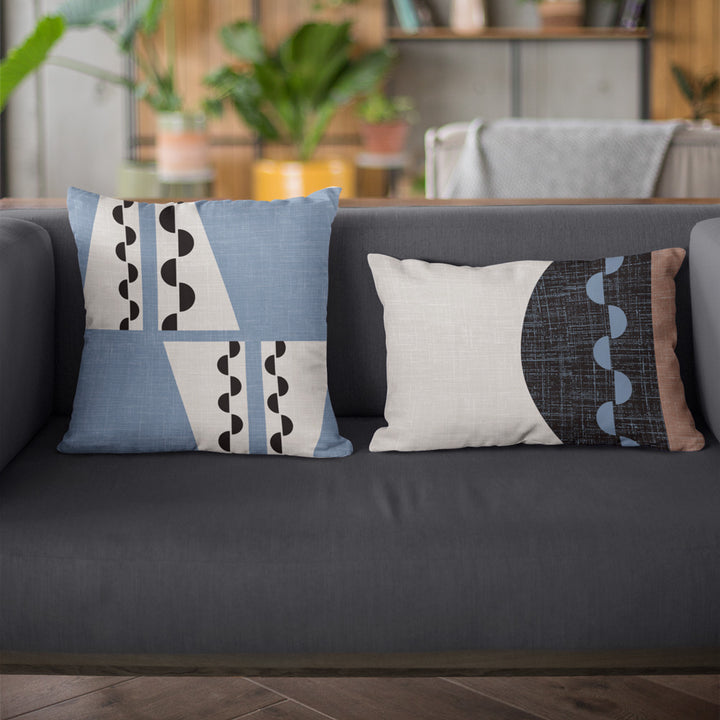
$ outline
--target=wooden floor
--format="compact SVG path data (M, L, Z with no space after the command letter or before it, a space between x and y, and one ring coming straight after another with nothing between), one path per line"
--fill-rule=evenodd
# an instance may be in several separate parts
M475 720L720 720L720 676L625 676L505 678L501 677L405 679L397 678L315 678L87 677L0 675L0 719L38 720L236 720Z

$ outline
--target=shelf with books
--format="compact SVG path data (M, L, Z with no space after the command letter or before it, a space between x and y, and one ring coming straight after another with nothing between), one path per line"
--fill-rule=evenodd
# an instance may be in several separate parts
M616 27L606 28L586 27L582 28L538 29L499 27L492 27L470 34L459 34L446 27L423 28L414 33L407 32L397 27L389 27L388 32L388 39L392 41L421 41L444 40L487 41L519 40L538 41L547 40L649 40L652 35L648 29L642 28L630 30Z

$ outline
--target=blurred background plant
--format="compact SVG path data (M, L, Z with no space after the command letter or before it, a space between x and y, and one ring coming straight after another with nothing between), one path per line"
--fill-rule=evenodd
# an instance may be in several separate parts
M242 21L221 28L222 43L239 60L237 64L224 66L211 73L205 83L216 92L207 106L218 114L226 103L231 105L246 124L265 140L285 143L293 148L297 160L306 161L311 159L329 124L339 109L373 88L388 72L393 56L387 47L360 54L354 53L354 45L351 35L351 23L306 23L295 30L273 51L268 48L258 26L254 22Z
M373 92L367 95L357 108L357 115L365 122L372 124L378 124L402 120L412 122L414 115L415 104L410 96L389 96L377 87Z
M0 110L4 107L15 88L28 76L40 68L45 62L84 73L131 89L139 100L145 101L157 112L173 112L183 109L183 102L177 91L175 80L175 44L172 0L137 0L127 14L122 12L126 0L66 0L54 14L41 17L33 31L21 44L11 50L0 65ZM49 54L53 47L68 30L97 28L104 32L121 53L128 55L139 72L139 78L114 74L89 63ZM155 37L162 19L165 18L165 56L161 58L157 51Z
M678 87L690 106L693 120L705 120L710 115L717 112L720 106L711 100L717 95L720 88L720 75L716 72L711 72L704 75L693 75L676 64L672 64L671 70Z

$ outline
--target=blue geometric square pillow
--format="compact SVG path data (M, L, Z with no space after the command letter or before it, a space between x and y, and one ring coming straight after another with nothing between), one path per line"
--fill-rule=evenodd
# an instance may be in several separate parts
M336 457L350 454L353 446L339 434L327 390L326 358L327 261L331 225L338 208L339 188L326 188L307 197L269 202L237 201L206 201L158 205L118 200L71 188L68 194L68 211L77 246L85 299L86 329L80 373L70 426L58 449L67 453L107 452L122 453L204 450L214 452Z

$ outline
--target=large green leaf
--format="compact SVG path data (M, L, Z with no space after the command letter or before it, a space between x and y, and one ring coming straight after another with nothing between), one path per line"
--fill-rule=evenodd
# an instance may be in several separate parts
M254 77L257 82L259 94L258 101L260 105L276 115L282 126L284 126L286 135L294 142L296 138L302 134L304 123L303 113L297 98L293 94L291 89L288 85L287 78L280 67L270 58L266 63L253 65Z
M300 160L305 161L311 159L330 122L336 113L338 109L337 105L331 101L327 101L319 108L318 112L314 114L310 120L302 138L298 145L298 153Z
M691 103L695 101L695 90L693 86L691 78L687 74L682 68L675 64L672 64L671 69L678 86L685 98Z
M240 21L223 27L220 32L220 36L223 43L228 50L241 60L253 63L264 63L267 58L260 31L255 23Z
M369 91L376 86L389 69L394 56L389 50L383 48L367 54L352 64L338 79L329 93L331 99L338 105L345 105L361 94Z
M338 25L327 23L308 23L300 28L283 43L278 50L277 59L287 75L289 88L294 95L316 106L322 101L336 73L348 60L352 44L349 22Z
M151 35L156 32L166 4L166 0L139 0L134 4L129 18L120 36L119 45L123 52L129 52L133 47L138 31L147 35Z
M35 70L42 64L51 48L64 33L65 23L61 16L46 16L39 21L33 33L19 46L10 51L8 55L0 64L0 110L4 107L10 94L24 78Z
M270 140L276 140L280 138L280 133L274 125L261 109L261 92L255 80L245 75L241 75L229 97L231 102L237 111L248 125L264 138Z
M66 0L58 9L57 13L64 18L65 22L68 27L85 27L97 24L107 25L110 13L122 6L125 0Z

